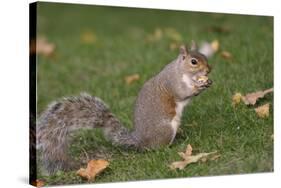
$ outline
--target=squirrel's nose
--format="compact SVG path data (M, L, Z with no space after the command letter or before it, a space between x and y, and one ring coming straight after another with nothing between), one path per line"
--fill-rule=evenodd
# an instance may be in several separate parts
M208 85L211 85L212 84L212 80L208 79L207 82Z

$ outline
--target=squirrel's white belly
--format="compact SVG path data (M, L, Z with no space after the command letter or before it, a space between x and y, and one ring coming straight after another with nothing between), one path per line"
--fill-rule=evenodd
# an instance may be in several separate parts
M176 135L178 127L179 127L181 120L182 113L184 109L184 107L188 104L189 100L189 99L184 101L178 102L176 102L176 109L175 107L176 114L173 118L171 122L171 127L173 131L173 135L171 140L170 143L170 145L173 141Z

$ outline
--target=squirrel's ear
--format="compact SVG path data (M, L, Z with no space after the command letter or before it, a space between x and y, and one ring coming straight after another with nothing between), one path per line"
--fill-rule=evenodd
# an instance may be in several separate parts
M186 57L188 53L188 49L187 49L186 45L181 45L180 48L180 55L182 58L183 61Z
M190 50L193 51L197 50L198 49L197 45L193 39L191 42L191 45Z

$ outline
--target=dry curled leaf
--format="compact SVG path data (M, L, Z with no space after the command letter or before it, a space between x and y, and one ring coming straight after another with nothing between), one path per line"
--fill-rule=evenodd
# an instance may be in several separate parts
M43 187L45 183L44 182L44 181L38 179L36 180L33 182L32 181L32 185L33 185L37 187Z
M105 160L101 159L97 160L91 160L89 161L86 169L85 168L81 168L75 173L81 177L88 180L88 181L93 180L94 180L96 176L107 168L109 164L109 162Z
M171 163L169 167L173 170L178 169L182 170L183 169L189 164L198 162L200 161L205 162L207 161L207 157L213 154L217 153L217 151L212 152L208 153L200 153L196 155L192 155L192 148L190 144L188 144L186 149L185 153L181 152L177 153L182 157L183 161L178 161Z
M269 103L266 104L259 107L255 108L256 114L257 112L258 117L263 118L267 118L269 115Z
M259 91L252 93L246 94L246 95L242 97L243 102L247 105L255 105L258 99L262 98L267 94L273 92L273 88L268 89L263 91Z
M51 57L49 56L53 55L55 49L55 45L54 44L49 42L45 37L38 37L36 40L36 42L33 41L31 44L31 53L35 53L43 55L47 57Z
M235 106L241 102L242 98L243 97L241 93L237 92L239 93L235 93L232 97L232 105Z
M87 31L83 33L82 33L80 37L81 42L85 44L91 44L95 43L97 39L96 35L92 32L88 31Z
M140 79L140 78L139 74L131 74L133 75L126 76L125 79L126 84L130 85L131 84L136 81Z
M232 54L230 52L226 51L222 51L221 54L221 56L225 59L231 59L232 58Z

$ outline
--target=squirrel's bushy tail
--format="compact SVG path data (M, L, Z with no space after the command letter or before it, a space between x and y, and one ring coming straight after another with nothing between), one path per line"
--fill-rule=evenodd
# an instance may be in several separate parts
M137 142L132 135L111 112L102 100L96 97L84 93L79 96L66 98L52 103L48 107L40 116L37 122L37 147L40 152L43 165L49 174L51 174L59 170L68 170L74 167L74 162L70 157L68 153L68 148L70 141L70 137L71 133L77 130L85 128L102 128L105 136L108 140L112 141L113 144L128 147L137 147Z

